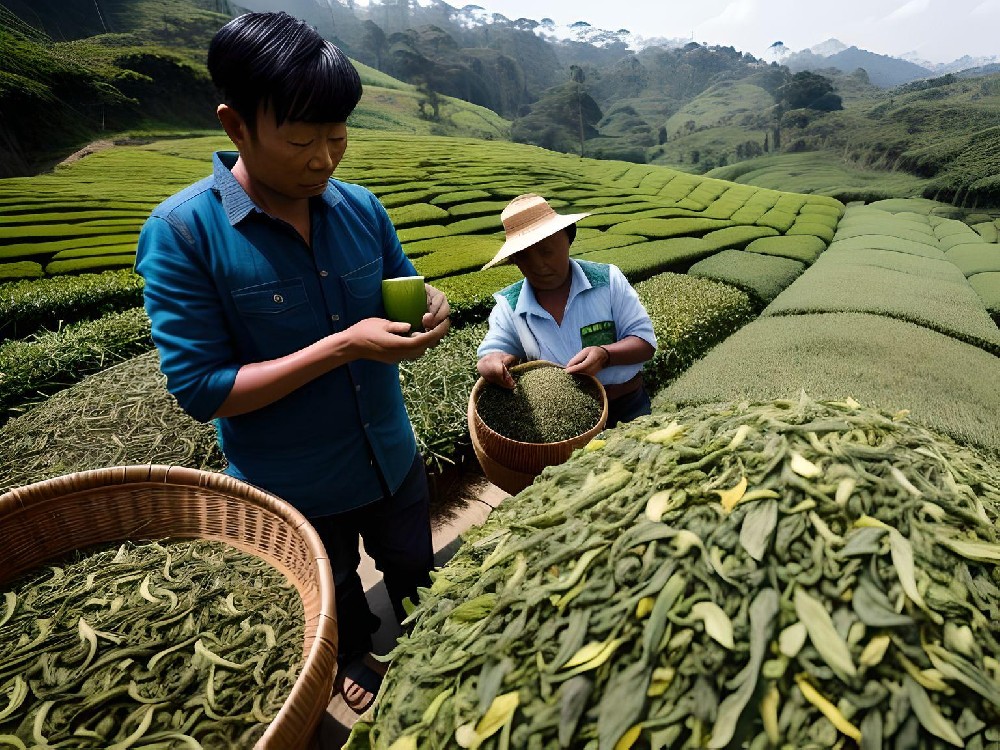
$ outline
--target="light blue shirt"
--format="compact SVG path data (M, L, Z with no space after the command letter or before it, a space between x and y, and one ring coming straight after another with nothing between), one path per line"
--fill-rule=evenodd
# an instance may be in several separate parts
M140 232L135 269L145 279L144 298L168 388L185 411L198 420L209 421L229 394L241 365L280 358L369 317L385 317L380 288L383 278L415 275L384 208L368 189L331 179L324 194L310 201L311 244L307 244L289 224L270 216L257 207L230 171L238 154L221 151L214 156L214 174L180 192L156 208ZM242 415L216 419L220 445L230 464L226 472L280 496L309 517L341 512L373 502L401 485L415 458L416 442L403 402L397 366L361 358L329 371L268 406Z
M530 284L523 279L495 294L496 304L489 318L489 331L477 351L478 358L495 351L509 353L526 360L542 359L564 366L586 346L611 344L629 336L637 336L656 348L656 339L651 320L633 288L617 266L570 259L572 280L562 324L558 324L550 313L539 304ZM624 383L636 375L642 368L642 363L614 366L601 370L596 377L605 385Z

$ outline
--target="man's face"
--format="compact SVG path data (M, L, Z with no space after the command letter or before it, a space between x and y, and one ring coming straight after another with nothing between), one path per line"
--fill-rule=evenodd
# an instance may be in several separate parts
M570 276L569 253L570 241L564 229L513 255L512 260L534 289L544 291L556 290L566 283Z
M323 194L328 180L342 159L347 145L347 127L345 123L313 123L286 120L280 127L276 125L273 110L262 108L258 113L255 132L249 133L242 143L238 144L241 158L251 179L260 186L285 199L300 200Z

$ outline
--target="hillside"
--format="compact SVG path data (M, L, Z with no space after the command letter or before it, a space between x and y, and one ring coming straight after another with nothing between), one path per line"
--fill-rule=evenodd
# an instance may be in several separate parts
M102 4L105 26L123 31L57 41L0 5L0 156L0 177L22 175L46 168L97 137L122 141L172 133L219 132L215 112L217 97L203 61L210 37L231 16L199 7L198 0L175 0L162 7L139 0ZM467 136L491 140L509 138L509 123L488 109L408 84L357 62L366 93L351 122L353 127L430 134ZM39 5L36 11L21 7L24 15L47 20L43 25L59 34L63 26L51 20L55 15L52 3ZM83 33L96 27L87 12L67 16L62 23ZM230 8L226 3L211 3L223 9ZM3 116L16 111L17 117Z

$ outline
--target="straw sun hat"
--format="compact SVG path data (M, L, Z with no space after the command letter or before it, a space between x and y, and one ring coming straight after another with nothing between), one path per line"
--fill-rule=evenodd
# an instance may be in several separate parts
M590 213L560 215L555 212L543 197L536 194L524 194L513 199L505 208L501 214L501 220L505 229L506 241L494 257L484 266L483 270L507 261L515 254L523 250L590 215Z

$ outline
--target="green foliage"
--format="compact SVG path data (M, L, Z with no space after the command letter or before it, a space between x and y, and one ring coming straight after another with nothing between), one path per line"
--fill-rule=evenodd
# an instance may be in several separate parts
M995 323L1000 327L1000 272L986 272L973 275L967 280L982 300Z
M898 268L886 268L863 263L852 263L831 249L813 265L808 272L767 308L765 315L795 315L809 313L852 312L877 314L919 324L982 348L995 354L1000 353L1000 332L987 315L979 298L959 273L950 281L938 275L918 275L914 263L906 255Z
M135 251L127 254L77 258L65 260L56 260L49 263L44 267L46 275L71 274L102 269L133 267L135 260Z
M797 216L792 211L784 210L776 206L763 214L755 223L759 225L771 227L783 233L787 232L795 222Z
M427 203L398 203L395 208L386 209L395 227L404 228L410 226L424 224L447 219L449 215L445 210Z
M124 312L110 313L95 320L75 323L64 327L59 331L39 333L27 339L10 340L0 345L0 415L1 423L44 395L48 395L114 363L127 359L151 348L150 323L143 309L135 308Z
M429 279L455 275L477 270L494 257L502 243L493 237L475 236L448 236L416 243L419 251L431 250L415 259L414 264L419 273Z
M584 155L585 141L598 135L596 127L602 117L601 109L581 83L571 82L548 89L538 101L533 104L529 115L516 119L512 127L511 137L515 142L531 144L555 151Z
M846 243L834 242L827 250L823 257L848 265L877 267L915 275L928 279L938 279L953 284L962 282L962 275L955 266L943 257L936 258L890 250L855 247L844 247Z
M644 236L653 239L701 235L717 229L733 226L734 222L727 220L696 218L685 218L663 219L650 218L630 220L621 222L609 228L610 232L618 234L632 234Z
M426 352L419 360L400 363L400 381L407 411L414 429L418 448L431 474L439 474L471 453L471 439L468 432L467 415L469 396L478 377L476 366L476 349L486 335L489 326L484 323L450 331L440 344Z
M800 153L774 153L710 170L707 175L715 178L777 190L809 193L811 197L830 196L845 202L856 200L874 201L892 196L919 196L930 183L929 179L902 172L889 172L865 167L853 162L845 162L838 153L823 151L812 151Z
M215 427L210 423L199 423L184 413L165 387L165 377L160 373L158 353L153 350L91 375L55 394L0 427L0 492L65 474L128 464L162 464L214 471L221 471L227 465L218 448ZM39 438L43 434L45 450L39 450Z
M499 216L502 211L508 204L506 201L470 201L450 206L447 210L448 215L454 218L462 217L481 216Z
M980 235L983 241L991 243L997 243L1000 239L1000 232L998 232L997 226L992 222L984 222L973 225L973 229Z
M758 239L778 235L777 231L770 227L752 226L735 226L713 231L703 236L706 243L716 250L735 248L743 249L748 244Z
M417 252L412 249L412 245L419 244L419 241L431 238L439 237L447 235L449 230L445 225L439 224L428 224L420 226L416 226L398 230L397 235L401 243L405 245L406 254L416 257Z
M745 247L746 251L787 258L809 265L815 261L826 248L826 243L818 237L807 235L766 237L756 240Z
M14 261L16 262L0 263L0 281L21 279L38 278L44 276L44 270L41 264L30 261Z
M826 111L841 109L840 98L836 96L836 107L833 102L826 100L833 91L833 83L829 78L810 71L803 71L794 74L791 79L777 90L776 96L781 103L788 109L811 108Z
M783 257L766 255L738 250L724 250L694 264L688 272L693 276L703 277L729 284L750 294L758 308L762 308L773 300L801 274L805 267L803 263Z
M714 250L705 240L695 237L679 237L635 243L626 247L594 251L579 255L579 259L616 265L630 281L634 283L667 270L679 272L685 271L692 263L711 254Z
M0 300L0 341L10 338L23 338L44 328L53 330L63 325L142 305L142 279L129 269L95 274L86 274L41 280L22 281L5 285Z
M1000 455L1000 424L994 416L1000 412L1000 359L988 352L922 326L882 316L853 313L822 314L763 317L749 324L712 350L659 395L654 407L668 403L763 402L781 398L796 399L802 390L817 400L842 400L849 396L863 404L891 413L906 409L912 421L950 436L959 442Z
M968 277L981 273L994 272L1000 272L1000 246L994 244L981 243L977 244L964 244L953 247L946 252L947 259L953 263Z
M657 340L657 352L643 367L644 378L650 393L654 393L669 383L717 343L749 322L755 315L748 295L730 286L682 274L662 273L636 284L635 288L652 321Z
M934 245L921 241L889 235L882 235L862 233L856 236L841 238L839 234L830 247L836 247L842 249L877 250L884 250L937 259L942 259L945 254Z
M805 235L818 237L827 242L832 241L835 235L835 230L826 223L813 222L796 220L786 232L787 236Z
M449 207L453 205L490 198L492 194L483 190L465 190L446 192L436 196L430 201L433 205Z
M523 277L515 266L501 265L484 271L447 277L437 280L434 285L447 296L452 311L451 318L454 324L459 326L485 319L493 307L495 301L492 295L512 283Z

